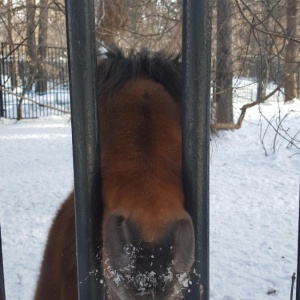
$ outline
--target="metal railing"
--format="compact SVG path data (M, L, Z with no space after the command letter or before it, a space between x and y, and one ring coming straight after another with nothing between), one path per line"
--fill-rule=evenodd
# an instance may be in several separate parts
M95 64L94 5L93 0L67 0L66 4L72 104L72 121L75 185L76 227L77 245L78 289L79 299L84 300L104 299L104 292L101 285L91 276L87 276L94 267L95 228L98 226L95 212L101 213L101 209L94 206L99 202L99 187L96 183L100 171L98 129L95 86ZM208 195L209 189L209 152L210 60L210 7L209 2L202 0L185 0L183 6L183 59L184 91L183 128L183 173L186 202L186 208L191 215L195 229L196 246L195 253L196 261L191 275L193 283L185 298L194 300L209 300L209 241L208 237L209 233Z
M19 105L22 111L22 118L36 118L41 116L56 115L60 115L66 112L70 112L69 83L68 71L67 48L49 47L46 48L46 56L43 60L39 59L37 55L30 57L28 56L29 46L25 44L15 44L1 43L0 64L0 85L1 89L0 98L0 117L13 118L17 118L17 110ZM38 46L35 46L31 52L37 53Z
M104 291L103 286L97 281L95 276L89 276L94 267L97 248L97 236L101 230L99 230L101 215L101 203L100 160L100 146L97 116L96 86L95 82L96 72L96 67L94 11L94 0L66 0L66 9L69 65L71 101L71 114L73 149L75 206L76 230L77 262L78 298L82 300L104 299Z
M5 300L5 293L4 276L3 263L2 246L1 229L1 225L0 228L0 300Z
M190 275L192 285L189 286L190 292L186 293L185 299L196 300L209 300L209 154L210 132L210 64L211 12L210 1L200 0L185 0L183 3L183 143L183 182L185 198L185 206L192 218L195 230L195 263Z

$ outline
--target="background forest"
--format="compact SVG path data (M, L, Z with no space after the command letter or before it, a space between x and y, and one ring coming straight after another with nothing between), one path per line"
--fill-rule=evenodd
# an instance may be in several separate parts
M286 102L299 97L299 45L300 39L298 31L298 0L214 0L212 4L212 70L211 74L212 96L216 109L216 123L214 129L240 128L246 109L266 101L269 97L280 91ZM0 32L2 71L2 89L9 93L4 82L10 81L11 93L15 92L15 88L20 86L23 97L34 88L35 92L42 94L48 92L50 76L55 77L55 85L68 81L66 69L58 68L49 63L50 49L60 49L51 55L54 59L67 62L65 16L64 0L5 0L0 3ZM97 47L98 51L114 43L125 49L146 47L152 50L161 50L178 53L181 51L181 12L182 4L180 0L164 0L160 1L146 0L139 1L131 0L95 0L95 18ZM247 103L242 107L240 118L233 125L233 93L238 94L238 89L245 88L255 84L256 93L251 88L251 94L239 96ZM251 78L250 82L238 86L234 83L241 78ZM22 119L22 95L18 103L18 119ZM274 89L266 89L271 82Z
M210 145L210 240L211 300L270 299L282 300L291 299L291 276L297 271L300 150L300 107L299 90L300 57L299 0L210 0L212 4L211 67L211 93L213 122L212 130L224 130L213 136ZM70 122L70 107L64 0L0 0L0 209L5 285L8 299L21 300L32 300L35 289L47 236L53 217L63 201L73 188L72 138ZM181 23L182 0L97 0L95 4L95 23L98 55L114 43L126 50L146 47L152 50L162 50L172 53L180 53L182 32ZM20 122L14 121L26 118L31 118Z

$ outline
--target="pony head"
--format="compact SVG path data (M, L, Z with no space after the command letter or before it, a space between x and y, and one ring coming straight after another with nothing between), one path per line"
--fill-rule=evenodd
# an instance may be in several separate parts
M161 53L152 54L145 50L139 53L131 53L126 56L120 52L110 53L100 63L98 68L100 132L104 211L102 230L102 238L103 242L102 257L105 280L111 299L169 299L181 299L181 289L187 286L188 276L194 261L194 231L191 219L184 207L184 198L182 180L181 103L181 70L178 58L167 57Z

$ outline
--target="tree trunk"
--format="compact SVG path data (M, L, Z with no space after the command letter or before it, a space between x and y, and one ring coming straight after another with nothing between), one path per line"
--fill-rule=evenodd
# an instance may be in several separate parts
M298 97L297 82L297 76L295 72L296 64L295 62L297 54L297 49L296 44L293 40L288 40L287 45L285 51L285 80L284 84L285 96L285 101L290 101ZM287 36L291 38L295 38L296 34L297 26L297 0L287 0Z
M217 0L217 52L216 75L216 105L217 103L216 113L217 123L233 123L232 91L232 61L231 38L232 27L231 26L231 0Z
M7 14L8 24L7 28L8 34L8 38L9 48L10 54L11 52L9 63L10 61L10 67L9 74L11 82L11 85L12 89L16 88L17 86L17 76L16 63L15 52L13 51L14 47L13 36L13 32L12 34L13 28L12 20L13 12L13 7L12 0L9 0L7 4L8 6L8 16Z
M39 20L38 27L39 25L38 44L38 66L37 79L36 92L39 93L46 93L47 91L47 64L46 60L47 48L48 21L48 0L40 0L40 11Z
M27 80L28 90L31 90L36 76L37 70L36 71L37 65L36 48L35 27L35 0L26 0L26 18L27 24L26 28L27 42L27 59L26 59L28 64L27 73Z
M26 0L26 18L27 24L26 28L27 40L27 57L26 59L28 63L27 74L27 81L26 86L23 91L22 96L19 101L17 109L17 120L22 120L22 105L26 92L32 89L33 84L36 76L37 70L36 46L35 31L35 0Z
M100 0L96 8L96 41L97 47L100 47L102 43L109 45L114 43L115 35L118 31L123 30L127 25L128 19L125 12L124 7L124 0Z
M258 101L266 96L267 84L268 86L269 80L269 63L268 58L266 53L262 54L263 55L258 56L258 60L257 73L258 71L257 77L258 83L257 92L256 101Z
M266 96L267 86L269 82L270 72L270 64L268 51L270 54L272 48L270 44L270 39L269 34L262 31L269 29L270 19L268 15L270 9L270 5L269 0L266 0L265 3L262 3L262 10L263 14L261 18L263 20L260 25L262 32L256 31L259 38L258 45L259 53L257 57L257 79L258 83L256 101L258 101Z

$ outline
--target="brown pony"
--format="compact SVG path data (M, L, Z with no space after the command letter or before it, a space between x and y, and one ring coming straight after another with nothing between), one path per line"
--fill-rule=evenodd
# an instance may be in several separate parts
M101 262L108 299L117 300L149 299L168 300L182 299L182 287L186 285L188 274L194 261L194 231L190 217L184 209L184 197L182 183L181 106L181 70L178 58L168 57L161 53L150 53L145 50L138 53L131 52L126 56L119 49L114 49L101 59L97 69L100 129L102 179L103 189L102 193L104 209L101 230ZM49 234L36 293L35 300L48 300L77 299L74 200L72 193L61 207L55 219Z

